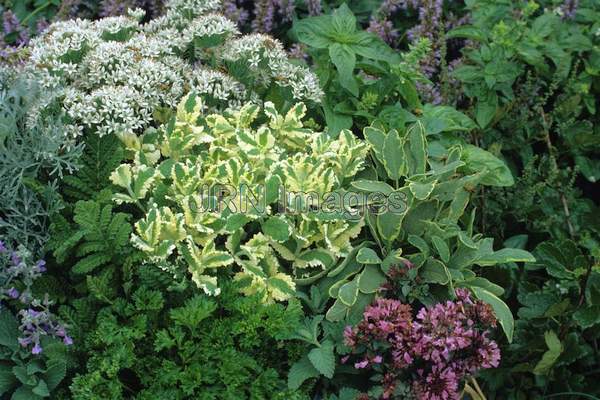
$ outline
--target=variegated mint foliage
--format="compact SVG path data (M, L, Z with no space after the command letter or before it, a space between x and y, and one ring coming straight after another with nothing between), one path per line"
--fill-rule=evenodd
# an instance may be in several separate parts
M263 111L255 104L247 103L238 110L206 116L203 112L204 104L201 96L189 95L179 104L175 118L158 130L150 129L142 136L130 135L123 140L134 156L132 163L122 164L112 173L111 180L122 191L114 196L116 203L133 203L145 212L145 217L136 223L132 243L146 253L149 261L167 269L180 266L188 269L194 282L207 293L217 295L220 291L217 276L234 275L234 279L245 283L243 291L247 294L262 293L266 302L285 300L294 294L296 280L325 270L351 250L350 240L359 234L364 222L335 214L327 217L318 212L303 212L310 196L342 191L357 172L363 168L369 146L345 130L335 139L323 132L314 132L304 127L301 120L307 110L301 102L284 115L278 113L271 102L266 102ZM286 191L306 193L296 197L280 196L282 186Z
M161 122L161 110L175 107L181 98L192 90L204 97L206 106L214 110L238 107L246 101L260 99L275 89L280 90L276 95L290 100L319 101L321 94L317 79L308 69L290 63L281 44L268 36L256 34L240 36L235 23L217 13L221 8L221 0L172 0L166 4L166 14L143 25L139 22L144 16L144 12L138 9L129 12L127 16L108 17L95 21L77 19L53 23L44 34L31 42L31 54L25 68L41 72L43 85L48 88L66 86L63 107L73 123L84 131L102 135L139 133L156 121Z

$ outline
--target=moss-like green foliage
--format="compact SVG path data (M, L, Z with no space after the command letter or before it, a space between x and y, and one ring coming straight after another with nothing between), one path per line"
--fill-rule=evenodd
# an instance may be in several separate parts
M289 357L294 358L298 350L281 340L298 326L302 313L298 303L294 301L287 306L277 304L263 305L260 296L241 297L231 283L224 283L221 296L213 300L204 295L189 296L184 302L181 297L166 297L159 291L142 286L127 299L122 298L99 312L97 319L97 327L85 340L85 348L90 355L85 372L78 375L71 386L74 400L119 399L131 398L140 399L268 399L309 399L304 394L286 389L285 376Z

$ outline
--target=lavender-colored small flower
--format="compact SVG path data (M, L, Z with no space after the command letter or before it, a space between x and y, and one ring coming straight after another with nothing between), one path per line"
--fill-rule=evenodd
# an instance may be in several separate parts
M36 267L38 268L39 272L44 272L48 269L45 267L46 263L44 260L41 260L37 262Z
M371 32L377 35L388 44L392 45L399 35L398 31L394 28L392 22L389 20L379 20L375 18L371 18L367 31Z
M48 29L50 25L48 21L45 19L41 19L37 21L36 26L36 30L37 34L39 34L43 33Z
M308 10L310 16L316 16L321 14L322 12L322 8L321 1L319 0L306 0L306 3Z
M40 344L38 343L37 342L33 348L32 348L31 352L36 355L42 353L42 348Z
M4 242L0 240L0 253L4 253L8 251L6 247L5 248L5 244Z
M574 19L576 14L579 3L579 0L565 0L561 6L562 16L563 19Z
M15 14L10 10L6 10L2 16L3 22L3 29L5 34L10 34L16 32L18 32L21 28L20 22Z
M14 266L18 266L21 262L22 261L21 259L16 252L13 251L11 254L11 261Z
M8 292L6 292L9 297L13 299L17 299L20 295L20 293L16 288L12 287L11 288L6 291Z
M63 343L68 346L73 344L73 341L71 337L67 335L63 338Z

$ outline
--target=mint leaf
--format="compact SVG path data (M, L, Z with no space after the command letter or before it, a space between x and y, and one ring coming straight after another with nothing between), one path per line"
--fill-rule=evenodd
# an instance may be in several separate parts
M353 74L356 63L356 56L353 50L349 46L344 44L334 43L329 48L329 55L339 74L339 80L342 87L346 89L356 97L359 93L358 84Z
M312 364L308 358L309 357L305 356L291 366L288 376L288 387L293 390L298 389L302 384L305 380L319 376L319 372Z
M328 378L332 378L334 373L335 365L335 356L333 351L334 347L331 341L327 340L321 344L321 346L313 349L309 352L308 357L314 367L322 374Z

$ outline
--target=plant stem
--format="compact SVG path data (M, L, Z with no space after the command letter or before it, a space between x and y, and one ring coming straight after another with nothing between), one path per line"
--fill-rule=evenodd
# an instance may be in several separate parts
M22 25L26 25L24 24L35 15L43 10L48 7L51 3L50 1L49 1L44 4L38 7L23 19L21 22Z

